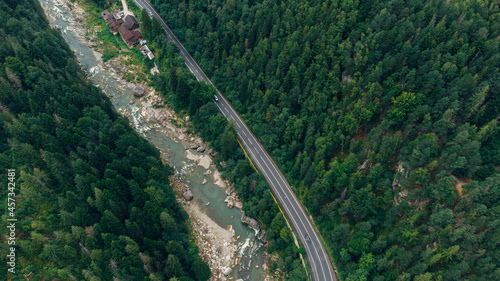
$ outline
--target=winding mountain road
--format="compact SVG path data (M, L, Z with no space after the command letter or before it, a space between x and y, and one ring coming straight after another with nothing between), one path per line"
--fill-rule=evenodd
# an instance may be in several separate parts
M316 281L337 281L331 264L327 254L311 222L294 194L285 178L272 159L268 154L264 148L238 115L227 100L217 91L217 100L214 101L224 116L234 120L236 130L240 141L251 158L268 183L279 204L306 251L306 256L312 279ZM186 65L199 81L203 80L217 89L195 61L152 6L145 0L132 0L142 9L146 9L150 16L158 18L166 32L168 39L174 42L179 48L181 57L183 57Z

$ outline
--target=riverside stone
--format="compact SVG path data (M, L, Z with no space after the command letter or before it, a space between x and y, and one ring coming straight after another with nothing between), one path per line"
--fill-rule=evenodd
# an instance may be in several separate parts
M266 234L265 230L263 230L261 229L258 235L259 235L259 238L263 244L267 244L268 240L267 242L266 237L265 233Z
M213 149L210 149L208 152L209 155L213 157L216 157L220 154L218 152Z
M232 273L232 269L228 267L222 269L224 270L222 271L225 276L227 276L231 274Z
M139 97L143 97L145 94L144 88L141 86L136 86L133 90L133 92L134 96Z
M234 207L241 210L243 206L242 207L242 202L238 201L236 203L235 201Z
M183 197L188 201L192 200L194 196L192 192L189 190L183 193Z
M255 229L260 229L260 225L259 222L252 218L245 216L245 214L242 214L241 220L242 222L247 224L251 227Z

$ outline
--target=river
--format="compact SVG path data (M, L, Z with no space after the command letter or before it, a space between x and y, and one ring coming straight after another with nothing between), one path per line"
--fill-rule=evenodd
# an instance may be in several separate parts
M228 208L224 202L226 195L225 191L214 183L213 178L208 178L206 185L201 182L206 178L203 174L207 171L186 158L186 148L190 144L185 140L173 139L164 133L165 129L161 125L141 116L141 103L133 96L132 91L126 84L109 75L100 59L93 50L81 42L73 29L69 27L68 19L72 18L66 5L55 5L53 0L39 0L42 5L46 7L45 12L50 14L48 18L52 26L59 28L64 38L75 53L82 67L88 74L89 79L106 93L112 102L117 112L129 118L132 127L153 145L166 153L162 153L178 173L179 178L183 183L188 185L195 197L189 204L197 204L203 213L221 227L225 229L233 228L238 247L237 254L241 257L240 263L233 267L231 276L234 280L238 279L247 280L264 280L265 274L263 267L265 260L262 255L264 248L260 240L256 238L257 230L250 227L240 221L242 213L238 208ZM191 153L201 156L195 150ZM213 276L211 280L216 280Z

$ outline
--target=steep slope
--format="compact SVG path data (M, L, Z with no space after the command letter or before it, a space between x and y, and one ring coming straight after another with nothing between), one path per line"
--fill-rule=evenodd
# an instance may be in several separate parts
M210 276L208 265L201 260L186 223L187 215L177 203L168 181L172 169L161 163L159 152L130 128L127 121L116 114L108 98L97 88L85 79L85 74L80 68L73 53L58 31L49 27L39 3L35 0L11 1L1 0L0 5L0 16L5 24L0 29L2 40L0 44L0 144L1 186L2 206L6 211L2 217L2 233L11 234L6 228L8 218L15 218L14 245L2 244L1 250L4 264L10 247L15 246L16 258L15 273L8 273L9 280L107 280L208 280ZM1 270L0 279L7 280L7 270ZM8 183L15 183L15 189L7 190ZM15 207L5 204L15 198ZM7 169L15 169L14 173L7 174Z

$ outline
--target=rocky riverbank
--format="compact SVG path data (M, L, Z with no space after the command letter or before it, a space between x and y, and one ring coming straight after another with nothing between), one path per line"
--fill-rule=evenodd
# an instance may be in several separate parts
M139 98L132 98L129 103L139 107L139 116L144 120L155 124L155 129L169 139L177 143L181 142L186 144L185 159L204 168L205 183L210 180L225 191L227 196L225 200L229 208L242 208L243 204L237 195L233 186L221 178L221 175L212 159L218 153L208 149L209 145L203 142L198 136L187 133L187 129L184 125L189 123L189 119L181 119L172 109L165 106L163 99L154 89L141 85L144 89L144 96ZM190 217L202 258L209 264L213 274L211 280L225 280L230 273L230 268L236 268L240 261L238 242L231 225L228 229L222 228L203 212L199 206L183 196L189 189L188 182L183 182L176 176L171 176L170 181L177 194L177 199L188 213ZM93 75L92 71L104 71L120 83L119 89L133 88L137 85L122 79L124 73L129 72L132 66L127 63L128 59L126 55L122 54L109 61L103 63L99 40L96 36L96 31L83 29L86 25L85 12L77 3L71 3L66 0L47 0L59 7L69 7L70 17L66 18L56 9L56 16L49 12L48 7L42 5L50 22L54 22L55 17L61 18L70 25L61 32L73 32L80 42L93 50L94 55L97 59L99 69L89 71L89 78ZM129 119L137 131L147 137L148 129L139 126L134 122L131 112L124 109L117 111ZM162 147L156 147L160 150L163 163L168 164L169 149ZM258 222L243 216L241 220L256 228L260 227ZM106 93L105 86L97 84L113 101L114 97ZM77 58L81 58L83 54L77 54ZM272 280L267 275L264 280ZM263 264L264 269L267 264Z
M145 121L151 121L157 125L155 129L177 143L181 141L188 144L185 147L185 158L204 169L204 180L202 184L210 180L216 185L225 191L227 207L231 208L235 207L241 210L243 205L236 192L234 186L222 178L212 158L217 152L205 149L210 145L203 142L201 138L195 135L186 133L188 128L176 125L190 121L179 118L171 108L154 106L163 104L163 99L153 90L149 94L135 101L140 109L140 114ZM237 253L242 244L238 244L232 227L225 229L219 226L203 212L198 204L192 202L192 194L189 187L189 183L183 182L179 179L178 175L170 176L170 181L177 195L177 200L183 203L184 208L190 216L194 229L197 233L197 241L203 260L209 263L213 275L211 280L226 280L226 276L231 273L229 269L237 267L240 263L241 256ZM260 222L248 217L243 214L241 221L256 229L260 229ZM168 163L169 150L158 146L165 164ZM260 231L259 238L264 241L264 232ZM262 280L271 280L271 276L267 276ZM262 268L267 268L267 264L263 264Z

